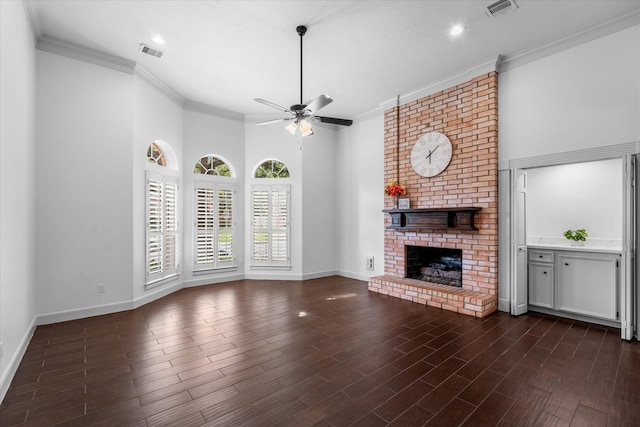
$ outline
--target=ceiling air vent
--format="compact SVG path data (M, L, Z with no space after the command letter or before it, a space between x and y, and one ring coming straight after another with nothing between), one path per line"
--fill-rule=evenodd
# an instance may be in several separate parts
M141 43L140 48L140 52L159 58L163 56L164 52L157 49L155 49L147 45Z
M485 8L486 13L491 17L492 17L512 11L518 8L518 7L514 0L500 0L490 5Z

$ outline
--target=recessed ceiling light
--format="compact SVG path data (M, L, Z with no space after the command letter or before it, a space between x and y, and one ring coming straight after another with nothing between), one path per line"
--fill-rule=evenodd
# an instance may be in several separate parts
M157 43L158 44L164 44L165 42L162 36L155 34L152 38L153 42Z
M457 24L452 27L450 31L450 35L455 36L460 35L465 29L465 27L459 24Z

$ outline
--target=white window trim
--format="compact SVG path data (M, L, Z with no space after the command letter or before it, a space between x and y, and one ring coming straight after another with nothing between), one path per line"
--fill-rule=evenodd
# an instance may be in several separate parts
M253 183L251 186L250 198L251 220L250 255L251 259L250 264L250 269L270 269L287 270L291 269L291 209L290 184L264 184ZM255 209L254 205L255 201L254 194L257 191L268 191L268 199L269 207L271 205L274 192L286 192L286 197L287 215L285 228L286 238L285 251L286 249L286 259L281 260L273 259L273 244L272 240L274 230L272 226L272 213L270 208L267 212L267 218L268 226L261 231L268 233L267 254L267 259L263 260L256 260L254 256L255 252L255 247L254 240L256 228L254 215Z
M173 173L163 173L165 168L161 172L158 166L151 171L146 171L145 184L145 274L145 289L150 289L171 281L179 277L180 273L180 230L179 207L181 198L179 180L175 177ZM160 231L153 231L150 222L150 208L149 186L152 181L161 183L162 190L161 213L161 219L162 225ZM149 243L153 235L161 238L162 242L161 255L163 259L160 271L153 273L149 271L150 259ZM174 214L175 218L175 230L170 231L166 230L166 211L165 198L167 186L175 186ZM172 236L174 241L174 252L175 266L171 269L166 268L165 245L168 236Z
M192 270L194 274L203 274L209 272L225 272L237 269L237 185L228 178L224 180L217 176L197 175L199 179L194 180L193 185L193 264ZM232 247L232 259L229 261L222 261L216 256L212 263L198 263L198 235L200 234L198 228L198 189L211 189L214 193L214 225L212 233L214 247L213 248L214 253L218 253L219 249L217 245L219 233L218 211L219 201L219 191L224 190L231 191L232 219L233 224L231 233Z

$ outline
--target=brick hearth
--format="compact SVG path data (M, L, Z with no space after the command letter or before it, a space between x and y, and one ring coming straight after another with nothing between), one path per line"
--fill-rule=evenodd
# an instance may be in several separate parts
M493 72L421 99L400 106L400 121L397 127L397 108L385 111L385 184L397 178L406 188L412 208L444 208L477 207L482 209L474 216L478 231L446 230L431 232L394 230L385 228L385 276L371 277L368 290L478 317L484 317L497 309L498 269L498 200L497 178L498 148L497 73ZM427 246L462 249L462 289L405 278L405 245ZM411 150L419 137L430 131L443 132L451 141L454 150L451 163L441 174L431 178L421 177L413 171L410 160ZM386 199L384 208L391 209L391 199ZM390 217L385 214L385 227L390 226Z
M394 297L412 301L417 303L482 318L495 311L497 303L497 296L433 283L426 283L420 280L404 278L402 279L391 276L379 276L370 278L369 290Z

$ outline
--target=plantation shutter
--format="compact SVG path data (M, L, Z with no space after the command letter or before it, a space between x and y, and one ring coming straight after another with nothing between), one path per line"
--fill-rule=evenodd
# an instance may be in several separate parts
M148 173L146 183L146 218L147 222L146 231L146 262L147 284L155 282L177 274L178 270L177 252L178 230L177 208L178 192L177 180L169 177Z
M195 204L194 211L195 215L194 226L195 233L194 240L195 244L194 253L194 270L202 270L235 266L235 252L234 248L235 234L234 201L235 189L232 185L217 184L205 182L195 182Z
M266 264L269 260L269 189L255 189L252 193L252 262L261 264L264 263Z
M288 195L288 191L281 189L273 189L271 193L271 261L285 263L289 260L288 241L289 234L288 229L289 216Z
M290 256L289 252L290 240L289 185L279 185L267 186L255 185L252 189L252 206L251 210L252 216L252 265L261 266L290 266Z
M215 261L214 242L215 212L215 190L212 188L207 188L203 186L199 186L195 188L195 213L196 217L195 222L195 262L196 266L206 266L213 265Z
M163 185L162 180L150 176L147 180L147 258L147 281L153 280L162 277L164 259L163 254L163 240L162 236L163 226Z
M176 182L170 179L165 178L164 193L165 193L164 202L164 221L165 225L164 236L164 265L165 269L164 274L165 277L171 275L177 274L178 263L177 260L177 233L178 229L177 212L177 195L178 187Z
M235 253L234 255L234 234L235 229L234 208L234 189L232 188L219 185L217 191L217 202L218 200L217 212L218 216L217 221L217 267L234 266Z

